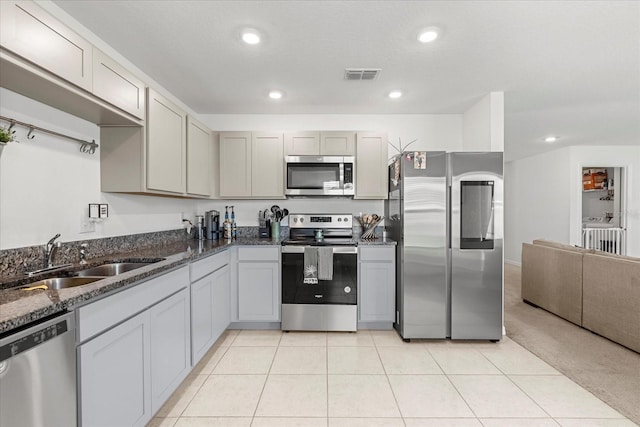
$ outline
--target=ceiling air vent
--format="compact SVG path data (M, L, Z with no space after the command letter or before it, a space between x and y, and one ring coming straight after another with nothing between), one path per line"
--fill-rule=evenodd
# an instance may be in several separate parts
M381 69L377 69L369 68L368 69L362 68L346 68L345 71L345 80L351 80L355 81L360 80L372 80L376 79L381 71Z

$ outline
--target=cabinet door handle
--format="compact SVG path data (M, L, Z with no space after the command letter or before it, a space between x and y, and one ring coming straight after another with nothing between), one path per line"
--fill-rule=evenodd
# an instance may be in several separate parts
M314 294L315 298L321 298L324 296L320 294L315 294L315 296Z

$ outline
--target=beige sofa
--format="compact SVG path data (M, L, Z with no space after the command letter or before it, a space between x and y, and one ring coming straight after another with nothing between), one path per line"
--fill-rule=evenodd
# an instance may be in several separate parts
M640 353L640 258L619 256L544 240L534 240L532 244L523 243L522 252L522 297L524 301L540 307L576 324L621 344Z

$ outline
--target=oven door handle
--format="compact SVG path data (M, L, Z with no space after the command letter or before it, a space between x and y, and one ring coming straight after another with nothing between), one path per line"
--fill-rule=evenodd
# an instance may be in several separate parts
M358 250L357 246L333 246L331 248L334 254L357 254ZM305 248L310 246L286 246L286 245L282 247L282 253L304 253Z

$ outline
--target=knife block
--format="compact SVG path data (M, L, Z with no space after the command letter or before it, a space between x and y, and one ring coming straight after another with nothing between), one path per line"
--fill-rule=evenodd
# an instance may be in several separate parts
M265 220L264 223L261 220L259 227L259 238L270 238L271 236L271 225L270 220Z

